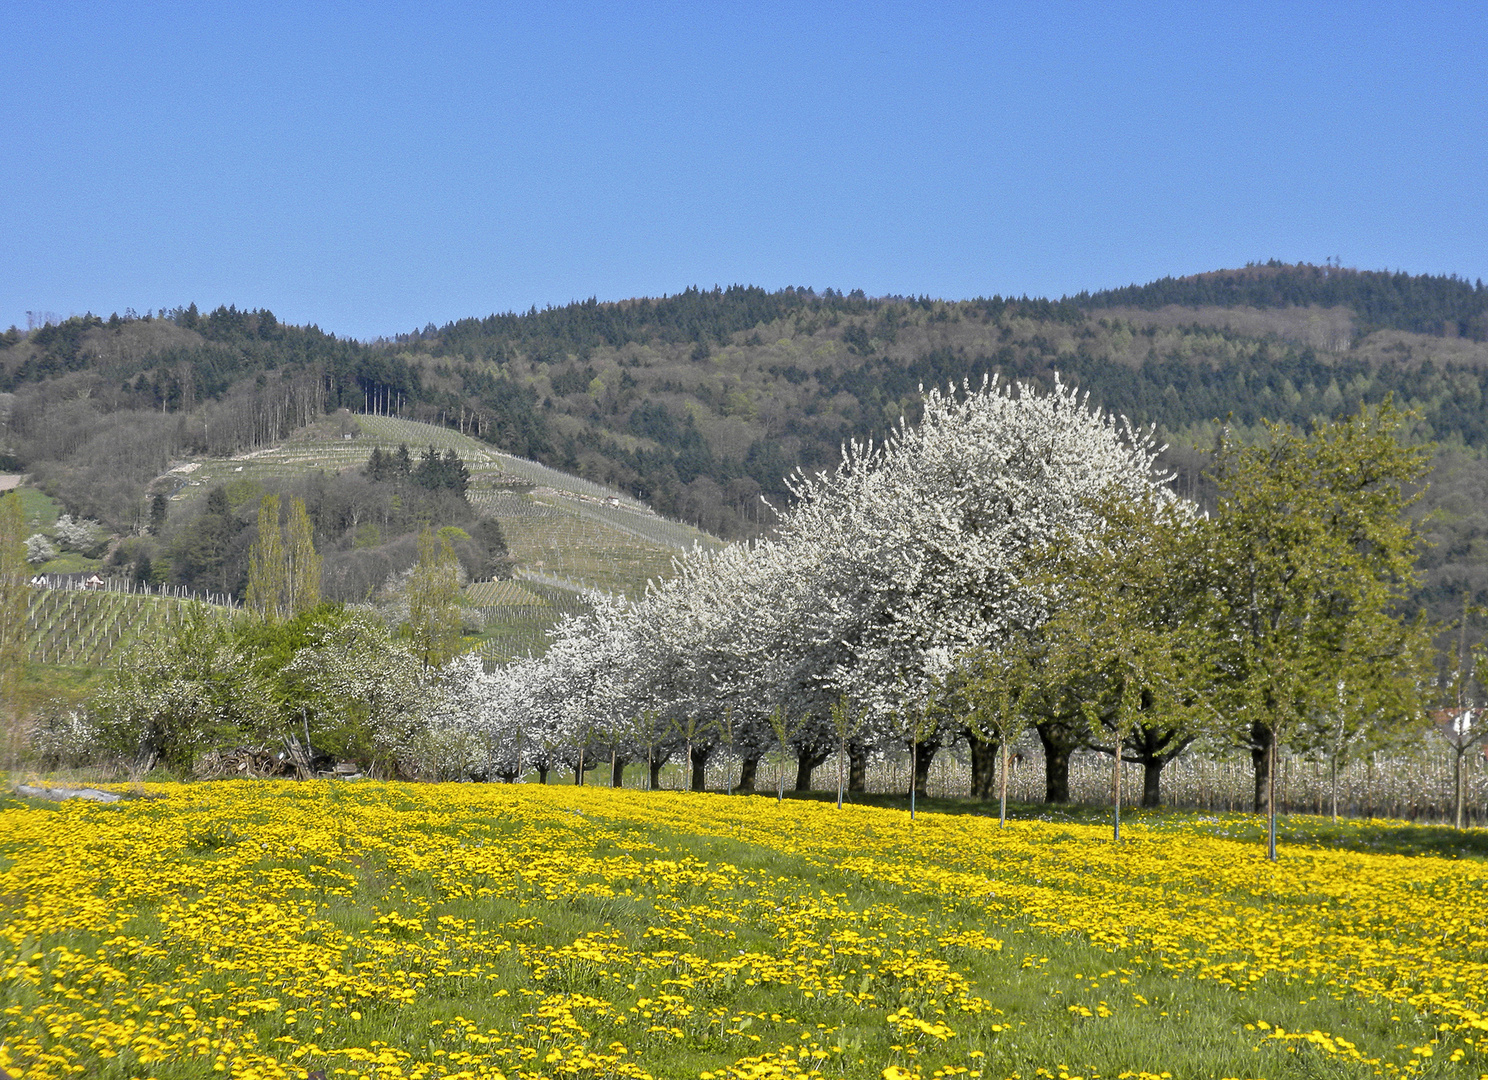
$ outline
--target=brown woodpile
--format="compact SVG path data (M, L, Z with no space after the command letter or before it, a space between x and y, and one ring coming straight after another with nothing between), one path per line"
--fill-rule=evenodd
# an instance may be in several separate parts
M195 778L203 780L238 778L272 778L294 775L295 769L291 761L270 750L258 747L241 746L232 748L211 751L197 760L192 770Z

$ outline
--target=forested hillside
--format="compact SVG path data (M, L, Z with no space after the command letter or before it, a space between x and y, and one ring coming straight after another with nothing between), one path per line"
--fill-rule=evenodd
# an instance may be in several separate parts
M1440 543L1426 557L1435 607L1459 605L1463 587L1485 594L1482 451L1488 447L1488 290L1455 278L1271 263L1057 300L1000 297L962 301L736 287L467 319L372 343L344 342L314 327L287 327L265 311L175 309L141 317L81 317L0 339L0 405L8 455L74 510L122 530L144 523L146 487L176 459L265 446L336 406L433 422L633 494L661 511L730 538L768 530L772 515L759 499L786 500L785 475L832 465L845 438L879 436L903 416L915 420L919 387L987 376L1075 383L1098 405L1158 427L1184 492L1203 497L1203 457L1222 422L1250 437L1265 418L1303 424L1387 397L1421 415L1413 436L1440 444L1443 464L1430 503L1447 511L1431 526Z
M1465 337L1480 342L1488 338L1488 293L1480 279L1474 284L1460 278L1361 271L1336 266L1287 265L1275 261L1234 271L1222 271L1079 295L1072 300L1082 308L1131 307L1153 310L1170 305L1276 309L1316 307L1348 307L1357 318L1362 331L1392 329L1427 334Z

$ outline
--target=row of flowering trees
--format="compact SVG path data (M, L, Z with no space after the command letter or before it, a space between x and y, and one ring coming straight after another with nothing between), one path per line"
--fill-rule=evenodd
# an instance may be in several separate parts
M1433 684L1426 627L1399 614L1414 577L1415 535L1403 512L1427 458L1398 439L1404 418L1387 405L1301 433L1277 426L1263 445L1222 448L1213 475L1219 495L1209 515L1176 497L1155 464L1160 447L1057 382L1049 392L987 380L979 388L927 393L919 425L900 425L883 444L849 444L836 470L796 478L775 538L691 554L637 600L595 595L591 610L558 626L548 652L486 672L477 658L418 645L423 586L409 594L407 641L353 612L308 613L277 629L273 647L215 630L198 677L133 664L100 710L126 743L149 730L151 751L182 759L214 736L195 723L160 726L155 701L170 686L207 687L210 702L176 694L171 707L184 718L219 716L222 731L255 731L253 716L272 717L316 747L371 755L382 769L431 778L515 779L531 772L606 770L617 785L626 767L685 760L695 789L720 752L741 763L736 786L753 788L757 763L771 751L796 760L799 789L834 752L850 762L848 788L861 788L874 752L909 751L913 794L923 792L933 755L956 742L969 746L974 795L993 796L997 756L1032 726L1044 745L1050 800L1065 801L1070 753L1090 745L1111 756L1115 793L1125 763L1145 769L1147 801L1156 802L1161 769L1197 740L1250 749L1256 768L1257 810L1269 808L1278 747L1325 756L1334 764L1420 725ZM257 672L274 708L253 707L237 671ZM419 563L441 567L430 533ZM167 733L188 732L172 755Z
M1407 485L1422 478L1428 455L1398 438L1405 418L1387 405L1300 432L1277 425L1263 445L1222 447L1213 476L1220 494L1209 515L1176 497L1156 467L1159 446L1058 383L1048 393L989 380L973 391L928 393L920 425L902 425L881 445L849 445L837 470L797 479L775 539L693 554L637 601L598 597L592 612L561 625L549 653L484 674L470 660L446 672L447 702L434 722L465 755L451 770L505 779L535 770L609 768L616 784L625 765L684 756L699 788L709 759L724 749L742 762L738 786L752 788L756 763L771 750L796 757L799 789L834 751L851 760L850 787L861 787L869 755L892 746L911 753L914 792L922 792L934 753L955 742L969 745L975 795L992 796L996 755L1032 726L1044 744L1051 800L1065 797L1071 751L1091 745L1112 757L1114 792L1124 763L1145 768L1147 801L1156 802L1161 769L1198 739L1250 749L1256 768L1257 810L1271 809L1277 747L1328 757L1336 767L1350 754L1420 730L1433 685L1427 627L1400 614L1414 575L1416 535L1405 515Z
M467 771L509 779L528 769L611 769L685 755L697 787L709 758L725 749L742 761L740 787L752 787L755 763L771 750L790 753L798 761L797 786L809 787L812 771L839 749L852 761L851 784L860 787L868 755L897 744L912 749L920 789L937 748L969 739L978 784L989 790L998 735L948 692L970 657L997 655L1046 621L1060 585L1034 569L1034 553L1056 556L1093 534L1108 500L1137 504L1172 503L1151 439L1089 408L1074 390L1057 384L1050 393L989 381L976 390L928 393L920 425L902 425L882 444L849 445L837 470L795 480L795 498L774 539L692 554L637 601L598 597L592 612L562 624L548 653L483 674L471 661L446 676L463 687L435 723L451 733L469 730Z

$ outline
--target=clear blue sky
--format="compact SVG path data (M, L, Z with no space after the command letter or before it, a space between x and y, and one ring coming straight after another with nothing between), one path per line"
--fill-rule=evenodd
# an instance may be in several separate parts
M1274 258L1488 277L1488 4L1158 4L593 4L89 4L0 2L6 54L0 65L0 325L24 324L27 309L71 313L233 303L362 338L498 311L740 283L961 297L1000 294L1056 295Z

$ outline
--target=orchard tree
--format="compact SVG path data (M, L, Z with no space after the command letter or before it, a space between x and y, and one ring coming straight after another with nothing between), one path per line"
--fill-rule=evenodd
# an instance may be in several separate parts
M1078 536L1097 524L1096 495L1138 497L1160 486L1150 439L1086 407L1085 400L1058 382L1050 393L988 381L976 390L928 393L920 426L903 425L883 444L849 444L836 470L794 478L795 504L783 513L777 539L684 556L673 579L651 585L642 599L561 628L548 654L529 668L533 698L543 703L542 745L556 758L568 747L583 761L594 739L618 761L620 739L631 738L654 765L667 748L633 736L635 717L650 717L652 734L670 728L672 753L685 747L695 777L723 740L745 761L740 786L752 786L752 765L771 746L796 757L798 788L833 751L849 753L858 784L869 749L902 742L912 753L913 792L919 796L935 749L963 737L964 720L932 702L935 688L968 649L995 651L1048 618L1050 595L1039 588L1029 554L1047 549L1057 537ZM728 739L719 739L719 723L728 718ZM839 722L854 718L846 738Z
M432 703L422 735L416 741L417 768L422 778L437 781L484 779L487 773L491 747L482 728L481 717L491 704L492 681L487 677L480 656L468 652L452 660L435 674L429 686Z
M1436 728L1453 751L1454 792L1453 796L1455 828L1462 829L1464 825L1464 760L1468 752L1488 738L1488 723L1484 723L1484 711L1479 696L1474 691L1482 686L1477 673L1482 670L1485 658L1485 649L1483 641L1470 651L1467 644L1468 624L1472 616L1484 614L1483 610L1471 604L1470 597L1464 594L1462 612L1456 626L1458 633L1451 672L1442 689L1440 708L1435 711ZM1335 778L1334 815L1336 819L1336 782Z
M1014 635L995 652L980 647L961 654L939 690L944 702L963 718L972 754L972 797L986 800L992 797L993 777L998 777L999 827L1005 827L1008 775L1010 750L1031 722L1028 706L1033 684L1028 635Z
M1112 757L1113 832L1119 841L1123 764L1129 761L1145 768L1143 806L1159 806L1161 769L1215 723L1209 658L1214 648L1213 602L1194 569L1201 539L1195 508L1160 489L1136 495L1103 496L1096 504L1095 525L1082 534L1067 536L1042 560L1053 613L1039 630L1048 658L1042 670L1052 692L1077 688L1093 746Z
M807 620L810 643L832 655L832 683L862 704L885 735L908 730L891 719L916 713L936 680L948 674L956 656L978 647L995 650L1012 635L1038 626L1048 615L1048 596L1036 586L1029 553L1050 549L1059 537L1082 534L1096 523L1095 499L1141 496L1165 482L1153 469L1158 447L1124 422L1087 408L1085 398L1058 382L1045 394L1026 384L1005 385L990 379L975 391L926 393L923 419L916 428L903 423L882 446L851 445L836 472L795 479L798 501L780 525L781 542L788 547L808 541L823 550L816 562L821 575ZM934 746L960 737L954 718L944 716L945 729L922 735L915 746ZM916 773L928 765L916 752Z
M380 771L392 774L413 772L431 696L427 690L427 669L405 641L394 639L382 621L370 612L351 609L342 618L317 626L308 645L298 650L285 673L296 681L311 719L311 734L320 746L342 756L362 758Z
M229 619L198 603L182 606L179 620L164 634L144 635L133 645L94 702L95 722L105 750L147 766L153 760L177 770L189 768L198 755L214 748L246 741L262 744L273 736L278 712L272 686L250 650L235 638Z
M547 652L534 662L533 699L542 716L541 737L551 762L573 766L576 783L582 783L584 774L598 764L593 748L612 747L628 716L629 671L634 653L632 608L628 601L596 592L586 595L591 609L580 615L570 616L551 632L553 640Z
M1213 640L1216 683L1236 724L1232 734L1250 749L1255 769L1255 808L1268 816L1268 857L1275 859L1275 767L1278 746L1290 744L1312 717L1336 707L1340 685L1380 724L1413 727L1423 724L1422 691L1429 681L1426 625L1399 615L1401 602L1415 581L1416 532L1403 513L1413 500L1406 488L1423 478L1429 451L1400 442L1405 416L1387 402L1342 420L1320 422L1306 436L1286 425L1268 425L1264 442L1244 447L1226 437L1214 475L1222 493L1217 514L1204 524L1203 572L1224 616Z

